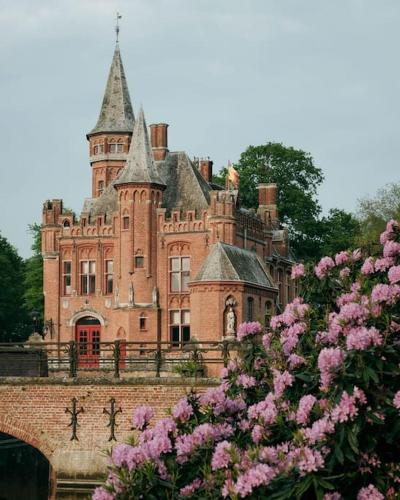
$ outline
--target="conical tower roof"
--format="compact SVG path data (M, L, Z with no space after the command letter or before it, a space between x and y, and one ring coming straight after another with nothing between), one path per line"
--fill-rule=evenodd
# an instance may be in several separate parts
M102 105L99 117L96 125L89 135L104 132L132 132L134 121L135 120L126 79L120 53L118 43L115 49L109 74Z
M114 184L115 186L123 184L134 183L153 183L165 186L154 163L153 156L144 115L143 109L141 108L137 119L134 125L130 148L125 166L116 180Z

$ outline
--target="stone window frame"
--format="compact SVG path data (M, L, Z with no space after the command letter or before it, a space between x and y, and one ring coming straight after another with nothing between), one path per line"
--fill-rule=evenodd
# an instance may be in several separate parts
M62 295L66 296L70 296L72 292L72 260L66 259L62 261ZM69 264L69 268L66 272L66 264ZM66 283L69 281L69 284Z
M79 262L79 287L80 295L94 295L96 290L96 260L86 259L81 259ZM83 272L84 266L87 263L87 272ZM93 272L90 271L93 269ZM83 290L86 289L86 291Z
M101 196L103 194L105 187L105 183L103 179L99 179L97 183L97 196Z
M254 299L252 296L248 296L246 302L246 320L247 322L251 322L254 321Z
M94 154L94 155L103 154L104 152L104 144L100 143L101 144L95 144L93 148Z
M139 330L142 331L140 332L147 331L147 321L148 319L145 313L141 313L139 317Z
M168 256L169 262L168 261L169 277L169 289L170 293L189 293L188 283L190 279L191 259L190 255L180 255L178 256L174 255L169 257ZM177 280L178 285L176 289L174 287L174 275L177 276ZM185 269L183 265L184 260L189 262L188 269ZM173 261L179 261L179 266L173 268Z
M180 308L172 308L168 310L168 325L169 335L172 347L178 347L190 341L190 331L191 313L190 309L186 308L178 309ZM179 317L179 321L172 320L174 313L175 317ZM178 333L178 339L174 338L174 332Z
M114 289L113 283L114 269L113 270L114 264L114 260L111 258L105 258L104 261L104 294L106 295L110 295L113 293ZM109 265L109 264L111 264L111 271Z

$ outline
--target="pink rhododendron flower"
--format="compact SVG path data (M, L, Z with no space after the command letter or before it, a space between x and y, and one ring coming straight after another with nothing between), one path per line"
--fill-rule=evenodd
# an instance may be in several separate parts
M97 487L94 492L92 496L92 500L113 500L115 499L115 495L111 493L110 493L101 487Z
M134 427L139 430L143 430L149 423L152 417L153 419L154 415L154 410L149 406L140 406L134 411L133 418L132 423L133 421L133 427Z
M362 253L360 247L352 252L351 259L354 262L361 260L362 256Z
M343 498L341 494L337 492L331 492L324 494L323 500L342 500L342 498Z
M396 242L392 240L388 240L384 245L383 254L384 257L394 257L400 253L400 243Z
M268 351L270 347L271 341L271 335L269 334L264 334L262 338L262 343L265 350Z
M391 305L395 303L399 299L400 295L400 285L389 285L380 283L375 285L371 293L371 298L372 302L378 303L383 302Z
M348 252L346 251L341 251L335 255L335 261L336 265L341 265L346 263L350 260L350 256Z
M244 388L248 388L253 387L256 385L256 379L253 377L246 374L242 374L240 375L239 375L236 382L238 383L236 384L243 386Z
M273 378L274 394L277 399L281 397L283 393L286 388L291 386L295 378L286 370L282 373L275 369L273 369Z
M298 409L296 415L296 422L300 425L306 425L308 421L310 413L313 407L316 400L315 396L311 395L305 395L300 399Z
M364 262L361 268L361 273L364 275L368 275L374 273L375 270L374 265L374 260L372 257L368 257Z
M340 278L343 279L349 276L351 271L350 268L346 267L342 269L339 274Z
M386 257L384 258L380 258L376 259L374 266L376 272L381 271L385 271L393 265L395 261L394 258L390 257Z
M278 411L274 401L274 395L271 393L269 393L266 398L262 401L249 407L247 412L250 419L255 419L261 418L264 424L268 425L274 423L278 415Z
M247 496L251 494L254 488L263 485L268 485L276 475L277 472L271 467L265 464L257 464L239 476L234 487L234 491L242 498Z
M377 329L373 327L369 328L363 327L357 327L355 328L351 328L348 335L346 339L346 345L347 349L363 350L368 348L371 346L376 346L381 345L383 340L381 334Z
M182 398L182 399L178 401L172 410L172 416L176 419L182 421L180 422L184 422L188 421L193 414L193 408L188 402L186 398Z
M327 389L333 377L332 372L337 369L343 364L344 358L344 352L339 348L325 348L321 350L318 359L318 367L320 371L321 375L320 379L321 383L321 389Z
M255 322L246 322L239 325L237 335L237 339L240 341L249 336L258 334L262 332L262 326L259 322L255 321Z
M395 395L393 400L393 404L399 411L400 409L400 391L397 391Z
M288 357L289 365L290 369L294 369L301 365L305 363L305 359L303 357L293 353Z
M390 283L396 283L400 281L400 266L394 266L389 269L388 276Z
M331 257L323 257L315 267L314 269L316 276L320 279L321 279L325 278L328 274L329 270L335 267L335 263Z
M212 458L211 463L212 470L216 470L228 467L229 463L230 463L231 459L230 451L232 446L228 441L224 440L216 445Z
M300 263L301 264L297 264L292 267L291 275L291 279L297 279L305 275L305 269L304 264Z
M359 491L357 496L357 500L384 500L384 496L375 487L371 484L367 487L363 488Z
M314 421L311 427L306 428L302 432L308 443L312 445L318 442L322 441L326 439L327 435L333 433L334 429L334 425L328 416L324 416L318 420Z
M252 439L255 444L258 444L261 440L263 437L265 431L263 427L261 425L257 424L253 427L253 429L251 433Z
M341 423L346 422L349 420L353 420L358 414L358 409L356 405L358 400L360 404L364 404L365 398L364 392L358 389L351 397L346 391L343 391L342 396L340 401L333 409L331 413L331 418L334 423L340 422Z
M179 493L183 497L187 497L193 495L194 492L203 486L204 482L200 479L198 478L194 480L189 484L181 489Z

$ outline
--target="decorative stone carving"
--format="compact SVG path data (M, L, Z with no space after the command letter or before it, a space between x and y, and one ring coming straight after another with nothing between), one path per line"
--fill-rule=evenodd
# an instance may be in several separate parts
M133 306L134 304L134 289L132 281L130 284L129 282L128 297L129 306Z
M157 287L154 287L152 293L152 298L153 306L158 307L159 307L159 292Z
M235 335L236 331L236 316L232 306L230 306L226 315L226 330L225 334L230 337Z

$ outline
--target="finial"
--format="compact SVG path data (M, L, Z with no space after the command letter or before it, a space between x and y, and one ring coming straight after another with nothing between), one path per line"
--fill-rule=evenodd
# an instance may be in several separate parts
M123 18L122 17L119 13L118 11L116 14L116 24L115 28L116 36L116 42L118 45L119 39L119 33L120 29L119 24L119 19Z

